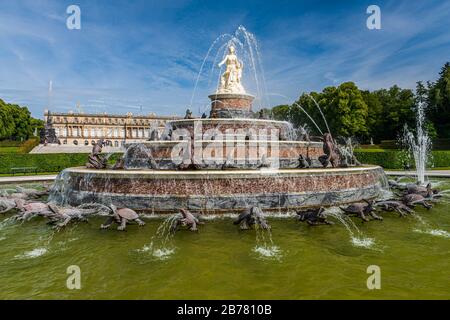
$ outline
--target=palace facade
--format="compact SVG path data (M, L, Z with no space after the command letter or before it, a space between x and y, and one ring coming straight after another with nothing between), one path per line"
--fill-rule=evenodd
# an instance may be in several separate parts
M53 129L61 145L74 146L87 146L92 145L101 139L104 139L106 145L113 147L120 147L129 142L141 142L149 139L152 131L156 129L161 132L164 128L167 121L171 120L180 119L174 115L173 117L157 116L153 114L145 115L135 115L128 113L125 115L101 114L75 113L71 112L67 113L56 113L45 110L44 115L44 120L48 127Z

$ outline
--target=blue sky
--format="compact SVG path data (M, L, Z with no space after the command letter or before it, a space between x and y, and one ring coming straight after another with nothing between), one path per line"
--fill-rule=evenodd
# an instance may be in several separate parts
M304 91L315 91L347 81L355 81L360 88L373 90L395 84L413 89L417 80L435 80L442 65L450 59L450 1L317 1L183 1L171 0L159 1L69 0L0 0L0 97L6 101L28 106L35 117L40 117L48 104L48 82L53 81L51 106L54 111L75 110L78 102L85 112L140 113L154 112L162 115L183 114L191 100L195 82L203 60L211 44L221 34L232 33L241 25L254 34L258 41L267 88L265 106L292 102ZM208 77L209 72L202 72L193 103L193 110L196 114L207 105L207 95L214 90L215 81ZM381 7L382 30L370 30L366 28L366 8L373 3ZM81 8L81 30L67 30L66 25L66 8L74 3ZM248 77L243 82L250 93L254 86Z

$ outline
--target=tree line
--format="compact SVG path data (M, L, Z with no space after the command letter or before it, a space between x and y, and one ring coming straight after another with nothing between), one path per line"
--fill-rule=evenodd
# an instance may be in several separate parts
M22 107L15 104L9 104L0 99L0 140L14 140L23 141L28 139L34 135L35 129L38 133L40 129L44 127L44 123L42 120L33 118L27 107Z
M317 124L322 132L328 131L324 123L323 118L315 104L319 105L329 125L329 129L334 136L358 137L361 142L388 140L396 139L406 123L411 128L415 128L416 108L419 103L423 103L426 108L427 121L426 126L430 136L434 138L450 138L450 65L448 61L440 71L438 80L434 82L429 81L425 84L421 82L417 82L416 90L403 89L395 85L388 89L382 89L373 91L361 90L352 82L346 82L336 87L332 86L324 88L321 92L304 93L292 105L279 105L270 110L274 118L278 120L289 121L296 127L306 124L313 134L319 134L319 130L307 116L305 110Z

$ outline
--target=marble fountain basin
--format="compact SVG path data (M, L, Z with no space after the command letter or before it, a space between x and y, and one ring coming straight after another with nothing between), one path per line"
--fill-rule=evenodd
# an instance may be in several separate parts
M290 210L311 207L340 205L379 197L386 184L386 176L381 166L367 166L343 168L296 169L224 170L197 170L187 171L165 170L95 170L78 167L65 169L58 177L54 186L54 200L67 204L74 205L90 202L114 203L117 207L126 207L150 213L173 213L184 207L197 213L218 214L242 211L250 206L258 205L266 211Z

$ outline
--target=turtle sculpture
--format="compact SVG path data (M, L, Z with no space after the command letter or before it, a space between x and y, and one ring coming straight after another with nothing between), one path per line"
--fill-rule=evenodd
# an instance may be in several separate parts
M198 231L197 225L202 224L204 224L203 223L199 221L199 219L198 215L193 214L187 210L185 209L181 209L180 212L175 218L171 226L171 232L176 232L179 228L181 226L185 227L187 226L189 231Z
M354 203L350 205L345 208L340 207L341 210L345 213L349 215L355 215L359 217L364 221L366 222L370 221L368 217L366 216L368 215L377 220L383 220L383 218L379 216L374 212L375 210L373 203L375 203L373 201L369 201L363 200L366 202Z
M400 201L394 200L387 200L385 201L380 201L375 204L375 206L385 211L395 211L399 213L401 217L403 217L414 212L412 209Z
M233 224L238 225L240 225L241 230L246 230L250 229L253 225L259 225L262 229L269 230L271 228L264 217L263 214L262 210L258 207L252 207L247 209L237 217L239 218L233 222Z
M325 225L330 225L335 224L332 222L327 220L327 217L325 213L325 209L322 207L318 208L310 209L307 210L297 211L297 219L300 221L308 223L310 226Z
M433 199L428 197L427 198L422 195L418 194L407 194L403 196L402 200L405 205L411 208L413 208L417 205L421 205L427 209L432 209L432 205L428 202Z
M325 154L319 157L319 161L325 169L331 163L332 167L335 168L339 166L340 162L340 156L333 139L330 133L325 133L322 138L323 142L323 151Z
M110 211L112 211L112 215L109 217L105 223L101 225L101 229L108 229L114 222L119 224L117 230L121 231L125 231L127 223L133 221L137 222L138 226L144 226L146 223L139 219L139 215L133 210L128 208L118 208L114 205L110 205Z

